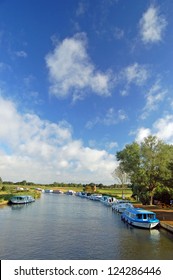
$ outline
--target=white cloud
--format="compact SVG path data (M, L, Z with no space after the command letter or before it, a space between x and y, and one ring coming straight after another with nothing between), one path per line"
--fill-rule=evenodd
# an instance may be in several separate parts
M118 147L118 143L116 142L108 142L107 144L106 142L106 147L110 150L111 150Z
M157 110L157 109L159 105L164 99L166 95L167 91L167 90L162 88L160 80L157 80L152 86L148 92L147 91L146 98L146 104L143 110L143 114L141 116L142 119L145 119L151 111Z
M148 137L151 133L150 129L142 127L138 129L136 133L136 136L135 141L139 143L141 143L144 139L144 138Z
M121 90L120 91L121 96L127 96L129 93L131 86L134 85L140 87L144 85L146 83L150 76L150 70L148 66L146 65L139 64L135 62L135 63L132 64L128 66L121 70L119 74L117 79L117 83L123 83L123 89Z
M51 183L55 181L74 182L84 183L93 182L113 183L111 173L114 169L116 164L114 155L112 155L103 150L92 149L83 145L82 140L74 140L72 136L72 128L69 123L63 121L58 123L54 123L40 119L36 114L21 114L14 103L11 101L0 97L0 173L3 180L17 181L24 180L43 183Z
M86 127L86 128L90 129L94 127L95 125L100 124L108 126L112 125L116 125L118 123L127 119L127 116L124 110L121 109L117 111L113 108L112 107L108 109L104 116L105 117L99 117L99 116L94 119L87 122Z
M151 129L143 127L139 128L135 133L132 134L136 134L136 136L135 140L140 143L141 142L145 139L144 138L152 134L153 135L157 136L160 139L167 143L172 144L173 144L173 115L167 115L164 117L160 118L156 121L153 124L151 128Z
M147 80L149 76L149 72L147 67L145 65L141 65L137 63L135 63L131 65L126 67L121 73L123 80L124 78L127 82L127 84L131 84L132 83L138 86L140 86L144 84Z
M153 127L155 131L157 136L161 139L172 144L173 144L173 115L167 115L164 117L159 119L154 123Z
M100 71L96 70L94 65L91 61L87 53L87 49L86 38L85 34L77 34L73 37L64 39L60 44L58 44L55 48L53 52L49 53L46 57L46 64L49 71L50 87L50 93L51 93L58 97L65 97L70 94L72 94L74 100L77 98L82 98L86 89L89 88L93 92L99 95L106 96L110 95L111 80L111 76L109 72L103 73Z
M159 13L159 8L155 6L151 5L148 9L143 15L140 21L140 32L141 38L144 43L153 43L161 41L163 36L163 33L167 24L167 22L164 16Z
M1 141L4 141L9 144L14 146L17 145L20 138L20 134L17 133L20 132L19 127L21 120L20 115L18 115L18 114L15 107L11 101L5 100L1 97L0 98L0 137Z

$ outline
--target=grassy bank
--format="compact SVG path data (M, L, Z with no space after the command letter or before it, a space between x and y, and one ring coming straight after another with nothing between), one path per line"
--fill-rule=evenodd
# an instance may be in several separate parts
M41 193L34 188L36 187L31 187L19 186L24 190L19 189L18 190L16 185L2 185L0 191L0 205L4 205L8 203L11 198L12 197L16 195L30 195L34 197L36 199L40 197L41 195Z
M35 189L39 188L39 186L38 185L34 186L21 186L23 185L18 186L11 184L13 185L2 185L0 189L0 205L7 204L11 197L15 195L31 195L36 199L40 197L41 196L41 192ZM112 196L117 198L120 199L122 198L122 189L120 188L97 188L96 193L104 195ZM64 192L69 191L67 190L71 189L76 192L80 192L83 191L82 185L81 187L68 186L66 187L62 186L64 187L48 186L40 186L41 189L47 189L60 190ZM125 196L126 199L130 199L132 193L131 189L127 188L128 189L124 189L123 192ZM23 189L21 192L21 188Z
M103 188L105 189L99 189L98 188L97 193L104 195L112 196L118 198L118 199L122 199L122 189L118 188L111 188L113 189L107 188ZM131 189L127 188L128 189L123 189L123 193L126 199L131 199L132 192Z

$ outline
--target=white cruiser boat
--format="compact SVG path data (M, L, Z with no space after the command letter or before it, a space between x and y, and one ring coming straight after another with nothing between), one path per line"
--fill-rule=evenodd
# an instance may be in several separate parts
M114 210L118 212L118 213L122 213L128 208L134 208L133 204L128 202L123 202L125 203L118 203L113 205L112 208Z
M25 204L30 203L35 201L35 200L32 196L28 195L21 195L19 196L13 196L10 200L9 202L12 204Z
M128 200L119 200L117 199L112 205L112 210L118 211L117 210L119 206L120 208L120 204L130 203L130 201Z
M102 199L101 197L100 201L107 206L112 206L114 202L115 203L117 200L117 199L113 197L106 196L102 196Z
M102 199L102 195L100 194L91 194L90 199L90 200L99 201Z

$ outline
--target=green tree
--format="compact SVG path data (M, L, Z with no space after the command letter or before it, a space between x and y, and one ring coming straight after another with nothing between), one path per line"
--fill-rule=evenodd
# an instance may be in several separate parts
M150 198L150 204L152 204L154 192L156 188L162 184L171 177L171 172L168 167L173 155L172 151L172 146L164 143L155 136L149 136L140 144L135 142L130 145L126 145L124 149L116 154L117 159L120 163L124 171L128 173L130 176L131 183L136 186L145 190L148 194ZM144 196L144 192L142 195Z

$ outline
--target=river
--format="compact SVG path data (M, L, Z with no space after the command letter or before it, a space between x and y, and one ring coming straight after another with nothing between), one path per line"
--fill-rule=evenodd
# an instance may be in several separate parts
M120 215L114 212L108 207L99 202L81 198L75 196L59 194L42 194L41 198L30 204L20 206L6 206L0 208L0 260L7 260L80 260L160 260L173 260L173 234L161 229L146 230L130 227L121 221Z

